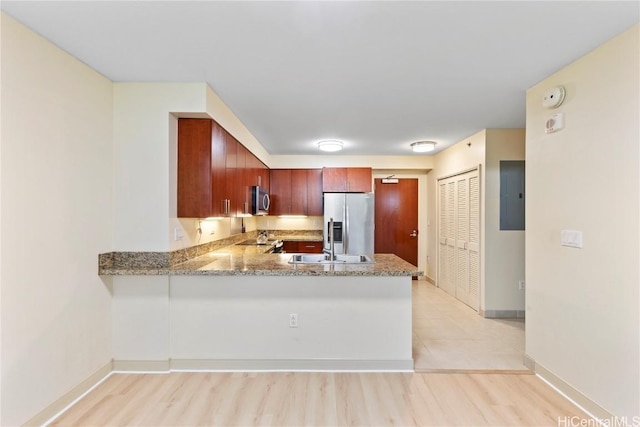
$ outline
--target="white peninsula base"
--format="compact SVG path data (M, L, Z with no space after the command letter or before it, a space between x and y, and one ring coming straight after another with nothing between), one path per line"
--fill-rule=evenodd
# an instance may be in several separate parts
M181 276L113 276L113 349L115 370L295 370L412 371L411 276ZM290 314L297 314L297 327L290 327Z

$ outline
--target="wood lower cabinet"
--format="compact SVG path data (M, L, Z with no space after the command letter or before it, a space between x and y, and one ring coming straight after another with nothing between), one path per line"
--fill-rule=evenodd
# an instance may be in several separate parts
M319 241L283 241L283 248L284 252L289 253L322 253L323 249L323 242Z
M322 173L322 186L323 192L372 192L372 168L323 168Z
M319 216L323 215L322 200L322 192L321 169L272 169L270 179L270 193L272 205L270 209L270 215L296 215Z

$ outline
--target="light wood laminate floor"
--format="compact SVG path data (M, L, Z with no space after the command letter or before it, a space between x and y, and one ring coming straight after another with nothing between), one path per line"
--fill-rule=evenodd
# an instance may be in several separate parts
M114 374L50 425L57 426L114 426L118 425L169 426L215 425L228 426L465 426L558 426L558 419L587 419L586 415L521 365L524 346L524 322L520 320L502 320L484 319L468 307L429 283L413 281L413 324L414 356L417 373L216 373Z
M114 374L52 424L56 426L202 426L411 426L558 426L558 419L585 419L586 415L535 376L530 374L362 373L174 373L168 374Z
M528 372L527 368L523 365L523 359L525 342L524 319L485 319L476 312L444 291L425 281L413 281L412 301L413 305L413 352L415 371L420 372L428 372L445 370L472 371Z

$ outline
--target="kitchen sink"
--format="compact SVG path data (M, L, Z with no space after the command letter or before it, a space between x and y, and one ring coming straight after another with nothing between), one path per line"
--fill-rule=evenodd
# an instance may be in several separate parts
M364 255L344 255L340 254L335 256L336 259L332 261L328 254L300 254L298 255L293 255L289 261L290 264L354 264L371 263L372 259L368 256Z

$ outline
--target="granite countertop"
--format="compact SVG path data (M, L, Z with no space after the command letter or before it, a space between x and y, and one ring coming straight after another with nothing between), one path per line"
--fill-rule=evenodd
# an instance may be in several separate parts
M243 240L254 238L257 232L253 232L198 246L171 252L113 252L99 255L99 274L109 276L144 275L206 275L229 276L233 275L254 276L316 276L320 275L335 276L419 276L424 274L411 264L392 254L374 254L372 263L360 264L288 264L292 254L272 254L272 245L239 245ZM276 232L271 238L294 241L323 241L322 232L294 231Z
M248 276L316 276L320 275L329 276L418 276L423 274L418 268L396 256L392 254L377 254L373 256L373 263L361 264L288 264L292 254L282 254L258 253L259 249L252 246L243 247L236 245L207 253L182 263L167 267L148 267L138 266L116 267L112 266L101 267L99 274L104 275L204 275L227 276L237 275Z

